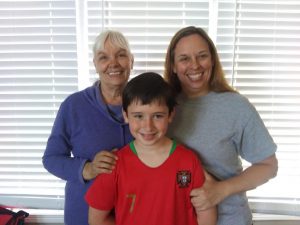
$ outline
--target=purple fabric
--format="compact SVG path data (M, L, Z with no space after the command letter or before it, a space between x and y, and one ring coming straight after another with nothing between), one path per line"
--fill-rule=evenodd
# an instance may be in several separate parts
M64 217L66 225L88 225L88 206L84 199L85 193L93 181L83 181L82 172L84 165L88 160L92 161L96 153L102 150L110 150L113 148L119 148L125 145L133 139L129 131L128 125L123 122L120 123L114 120L107 111L107 109L102 99L99 88L99 82L96 82L94 85L82 91L77 92L69 96L61 105L54 123L51 134L49 138L43 158L44 167L52 174L62 179L67 181L65 189L65 213ZM116 112L121 116L121 106L117 107L113 107Z

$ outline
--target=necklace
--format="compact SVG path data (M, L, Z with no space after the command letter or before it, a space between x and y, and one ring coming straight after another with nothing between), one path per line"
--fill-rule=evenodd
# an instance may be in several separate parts
M116 122L121 123L123 122L117 117L117 116L110 108L108 105L108 104L105 103L107 111L108 111L112 119L114 119Z

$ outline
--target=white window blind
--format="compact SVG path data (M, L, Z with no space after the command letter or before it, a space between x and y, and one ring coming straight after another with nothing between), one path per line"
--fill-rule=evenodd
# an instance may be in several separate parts
M300 164L300 56L300 1L294 1L275 0L259 1L254 1L238 0L236 7L236 24L234 51L233 84L242 94L246 95L249 99L256 107L278 146L279 169L277 177L268 183L249 193L254 203L259 203L263 200L269 202L276 202L281 203L280 208L273 206L273 208L263 207L256 204L260 209L267 212L278 211L284 212L295 211L299 216L300 208Z
M42 166L41 159L52 124L59 105L67 95L90 84L97 78L92 61L92 46L95 38L102 30L109 29L119 30L128 38L135 58L133 76L145 71L154 71L162 74L165 54L170 40L176 31L184 26L193 25L204 28L213 39L217 47L228 81L251 101L256 107L278 146L279 169L278 176L266 184L248 193L254 211L290 214L300 214L300 169L298 165L300 161L300 26L300 2L296 0L267 0L263 1L249 0L168 0L164 1L154 0L76 0L4 1L0 0L0 157L0 205L4 201L12 203L12 196L18 196L13 203L32 207L63 208L64 182L47 173ZM83 80L89 80L82 85Z
M128 39L135 59L134 64L134 70L132 76L145 71L153 71L163 74L163 64L167 46L170 39L178 29L184 26L191 25L196 25L208 29L209 21L209 0L192 0L174 1L168 0L164 1L152 0L133 0L129 1L121 0L100 1L96 0L88 0L87 7L89 44L91 48L95 38L101 30L107 29L120 30ZM92 63L92 53L90 49L90 74L91 78L95 77L94 67Z
M230 84L233 84L233 61L234 57L235 35L235 27L236 9L236 5L235 1L231 0L221 0L212 7L217 11L212 19L217 22L214 22L209 28L210 32L210 36L214 41L217 48L220 59L227 79Z
M64 1L60 0L52 1L19 1L9 0L0 2L0 181L0 204L24 206L30 203L33 207L38 197L63 196L64 183L52 175L48 174L43 167L41 160L57 109L61 101L69 94L77 90L76 30L75 1Z

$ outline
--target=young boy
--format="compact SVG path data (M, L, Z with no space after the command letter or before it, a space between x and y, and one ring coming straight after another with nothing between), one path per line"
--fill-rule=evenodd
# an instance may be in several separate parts
M202 167L195 153L165 136L169 124L173 117L176 104L175 97L170 87L159 74L149 72L140 75L132 79L125 88L123 94L123 114L125 119L129 124L130 130L135 139L130 143L117 152L118 160L115 168L111 174L100 174L86 194L86 200L89 205L89 224L94 225L114 224L121 225L203 225L211 225L216 224L216 208L203 211L197 215L190 201L190 192L193 188L202 186L205 178ZM109 213L115 208L115 218Z

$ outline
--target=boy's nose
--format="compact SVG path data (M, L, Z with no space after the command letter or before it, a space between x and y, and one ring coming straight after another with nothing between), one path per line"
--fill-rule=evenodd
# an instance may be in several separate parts
M146 118L144 121L144 128L148 129L146 130L151 130L153 126L153 122L151 118Z

